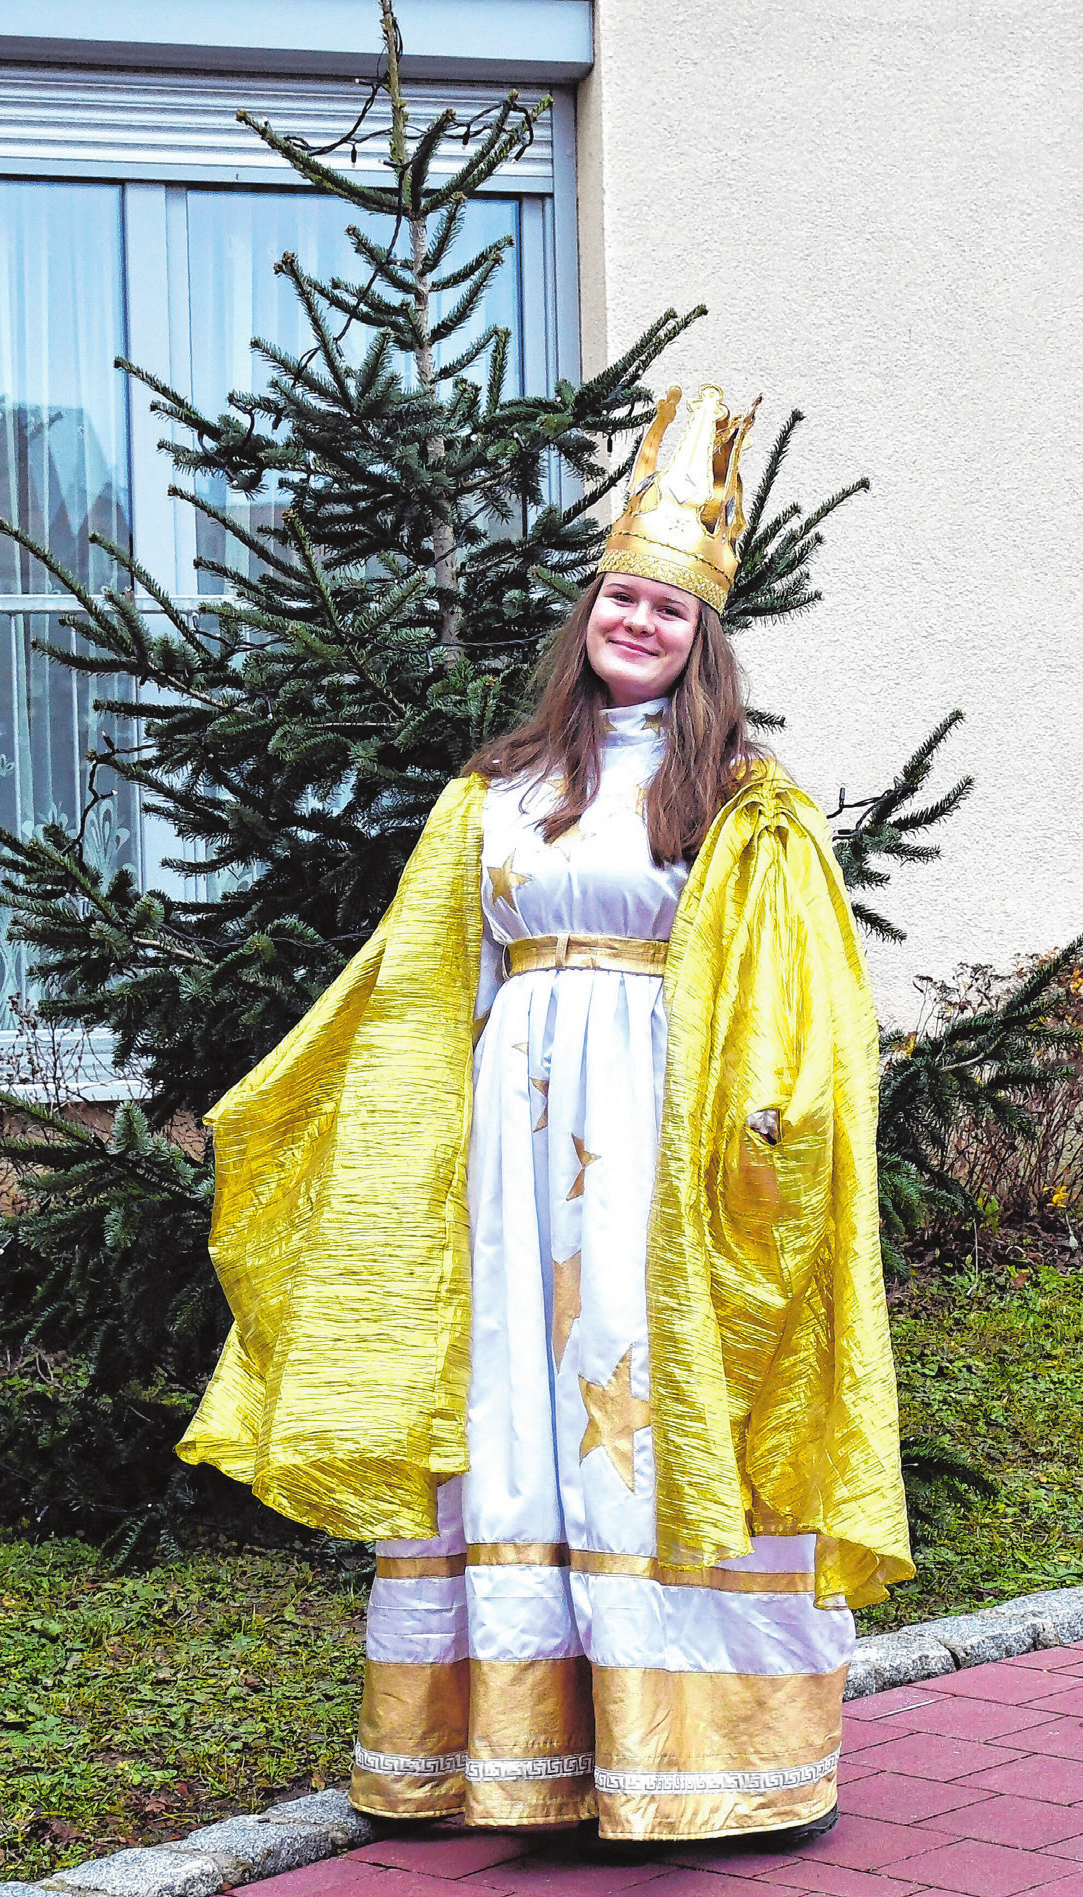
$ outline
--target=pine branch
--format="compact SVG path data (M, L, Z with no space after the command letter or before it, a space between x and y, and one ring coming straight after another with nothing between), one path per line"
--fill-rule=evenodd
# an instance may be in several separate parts
M775 440L762 476L746 516L747 525L742 545L742 560L754 555L764 513L789 450L796 430L805 417L801 411L795 408L791 412ZM786 518L798 511L796 504L781 518Z
M394 214L400 202L398 189L361 185L347 173L325 165L273 129L266 119L258 120L243 108L236 112L237 120L246 126L288 163L306 182L323 191L342 198L364 210L379 214Z
M944 718L915 751L885 791L848 805L845 788L840 790L837 808L830 815L830 821L851 810L861 812L852 826L835 830L832 843L846 883L853 890L882 886L888 879L887 871L877 866L878 859L899 862L931 861L939 856L939 845L909 842L914 832L936 826L957 809L973 788L973 779L967 775L929 805L908 809L928 778L937 754L951 732L962 722L963 713L957 710ZM900 941L905 936L882 916L855 901L854 912L873 933Z

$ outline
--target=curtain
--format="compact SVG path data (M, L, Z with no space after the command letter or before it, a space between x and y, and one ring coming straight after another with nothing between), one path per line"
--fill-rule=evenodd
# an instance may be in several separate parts
M119 185L4 182L0 183L0 512L50 548L93 591L115 580L115 563L88 539L94 530L125 546L129 536L129 481L126 385L112 363L125 344L122 260L122 197ZM71 674L32 648L35 638L71 646L75 636L51 612L17 610L18 597L63 593L60 583L9 538L0 542L0 795L0 825L24 838L48 820L74 834L88 798L88 753L106 727L117 744L131 742L128 721L104 720L92 710L95 697L123 695L119 681ZM88 815L84 832L86 852L106 873L138 855L138 808L135 794L103 772L99 790L108 793ZM18 989L21 970L4 937L0 978L5 998Z
M192 189L187 194L187 233L192 395L197 406L215 417L224 406L229 390L265 390L272 372L269 363L251 348L252 337L269 338L295 358L311 347L312 335L288 279L274 275L274 262L289 249L307 274L325 280L334 274L348 282L363 281L363 265L344 234L348 211L339 200L291 190L281 192ZM470 339L495 322L510 329L509 387L521 390L520 293L515 249L490 284L464 335ZM518 201L496 197L467 204L462 229L445 267L450 270L502 236L520 237ZM228 493L224 480L200 480L199 491L252 530L274 518L276 494L265 491L250 501ZM198 515L196 533L197 553L250 571L249 555L215 524ZM355 324L343 343L350 360L357 362L368 347L373 332ZM356 214L353 220L373 236L387 241L388 221ZM217 576L200 573L199 590L208 594L222 590ZM437 316L461 290L436 298ZM465 345L461 334L445 346L457 356Z

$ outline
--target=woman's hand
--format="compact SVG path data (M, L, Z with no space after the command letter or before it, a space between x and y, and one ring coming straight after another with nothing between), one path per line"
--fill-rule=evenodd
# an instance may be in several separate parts
M778 1145L781 1137L781 1124L779 1111L775 1109L763 1109L748 1115L747 1124L749 1128L760 1135L772 1147Z

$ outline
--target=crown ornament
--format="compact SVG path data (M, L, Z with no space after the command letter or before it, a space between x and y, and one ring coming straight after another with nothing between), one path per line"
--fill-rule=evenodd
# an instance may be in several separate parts
M657 404L656 414L639 447L624 511L610 532L598 572L622 572L675 585L722 613L739 564L738 542L747 524L743 513L739 458L759 405L759 396L743 416L731 415L720 387L705 384L690 404L687 424L666 470L657 472L658 455L665 433L675 419L683 391L674 385Z

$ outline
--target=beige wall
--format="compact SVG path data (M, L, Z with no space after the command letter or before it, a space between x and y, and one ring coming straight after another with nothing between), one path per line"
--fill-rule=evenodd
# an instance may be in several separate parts
M783 490L810 503L863 472L874 484L831 523L816 573L825 598L805 620L740 636L753 699L788 716L779 754L822 801L877 790L945 711L960 705L967 716L935 781L972 771L978 784L967 807L943 828L941 863L898 873L883 902L910 937L902 947L870 950L882 1017L911 1026L916 1016L915 973L947 974L960 959L1009 966L1015 953L1058 946L1083 927L1083 542L1081 538L1081 214L1083 210L1083 6L1065 0L596 0L597 65L579 97L580 227L585 369L614 356L664 307L707 302L710 313L655 367L654 382L720 380L737 405L763 390L763 409L745 456L748 484L791 405L806 411Z

